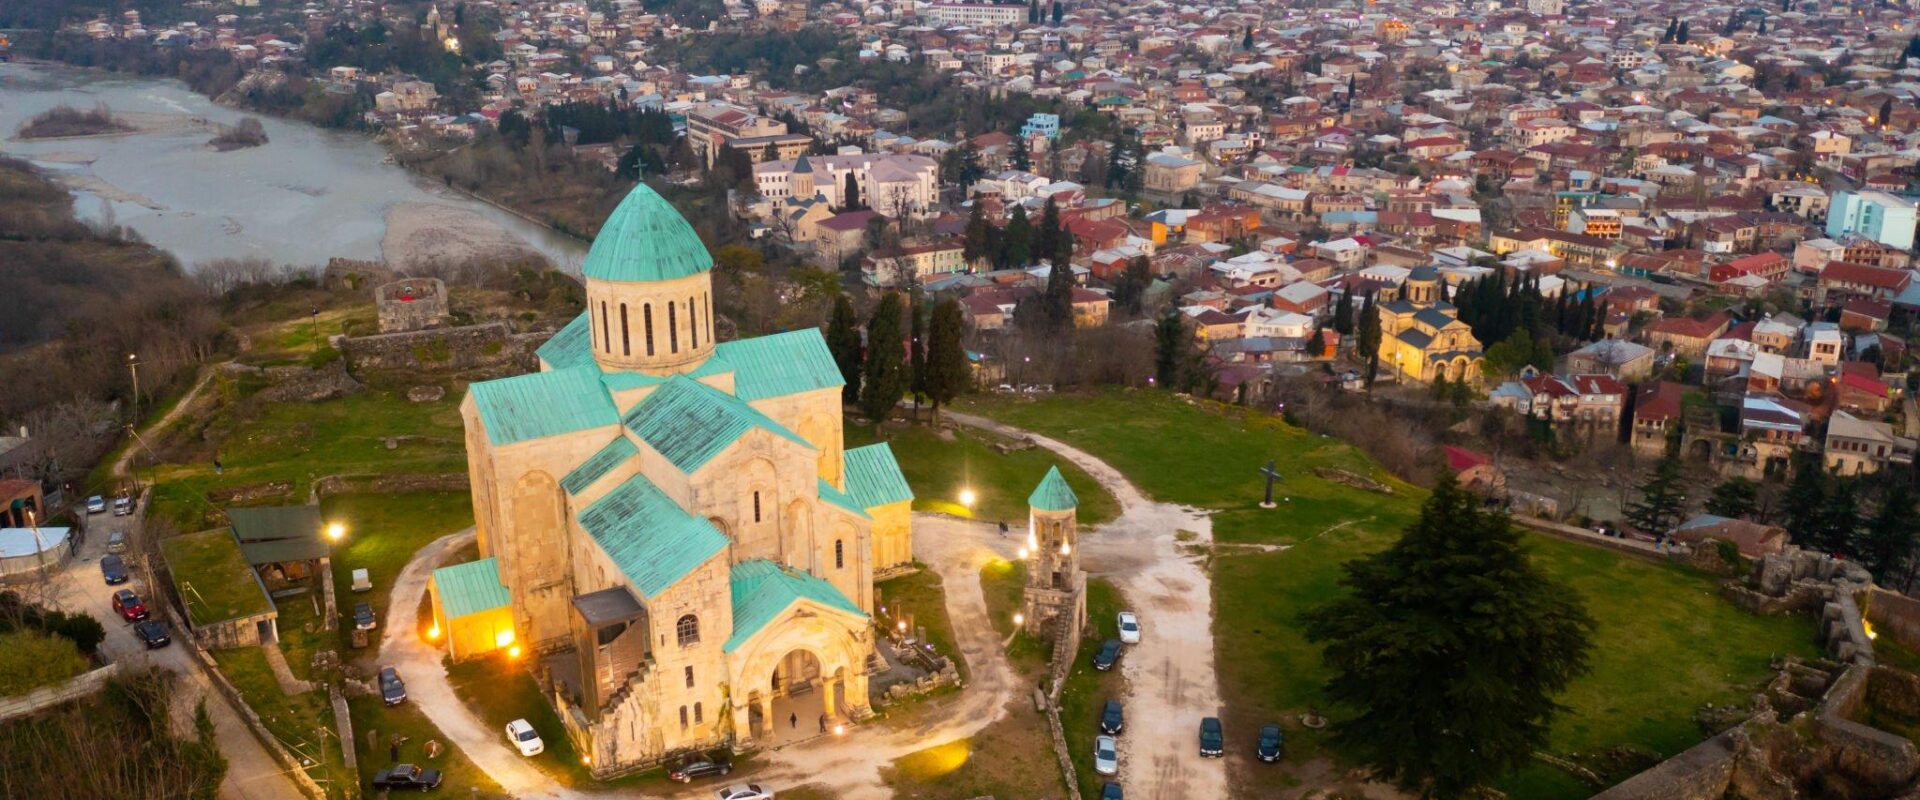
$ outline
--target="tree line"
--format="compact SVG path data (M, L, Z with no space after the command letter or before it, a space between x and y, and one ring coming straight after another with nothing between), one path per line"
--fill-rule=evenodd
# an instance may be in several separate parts
M916 416L923 400L931 403L933 416L970 387L972 371L964 342L964 312L957 298L942 298L929 309L916 292L889 292L880 299L862 331L850 298L841 293L835 300L824 338L843 379L843 402L856 408L877 426L888 420L903 397L912 397Z

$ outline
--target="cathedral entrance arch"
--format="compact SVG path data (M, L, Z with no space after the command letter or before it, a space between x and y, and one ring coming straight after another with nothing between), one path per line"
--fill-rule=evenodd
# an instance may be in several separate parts
M844 666L826 671L819 656L809 649L793 649L776 662L763 685L749 692L749 698L754 701L759 713L752 715L755 737L775 746L815 737L827 732L839 722L844 710L846 671Z

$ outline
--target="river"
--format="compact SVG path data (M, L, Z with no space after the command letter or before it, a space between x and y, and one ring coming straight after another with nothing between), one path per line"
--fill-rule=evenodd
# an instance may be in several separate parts
M364 134L326 130L301 122L253 114L219 105L174 80L146 78L53 64L0 63L0 153L26 159L59 176L75 190L77 211L85 220L126 225L188 266L221 258L262 257L286 265L323 264L331 257L402 260L433 254L472 254L519 247L537 252L567 271L577 274L586 243L459 193L385 161L385 148ZM35 115L60 104L89 109L99 104L137 123L140 133L30 141L13 138L19 127ZM270 140L263 146L219 153L207 145L213 123L232 124L249 115L261 120Z

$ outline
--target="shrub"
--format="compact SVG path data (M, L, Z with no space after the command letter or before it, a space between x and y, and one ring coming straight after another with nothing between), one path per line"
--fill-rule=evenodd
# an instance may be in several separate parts
M32 630L17 630L0 634L0 696L16 696L40 687L58 684L87 670L87 661L71 640Z

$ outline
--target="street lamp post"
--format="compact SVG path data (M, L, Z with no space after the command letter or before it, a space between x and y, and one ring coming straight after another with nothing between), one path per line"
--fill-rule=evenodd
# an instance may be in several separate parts
M140 387L138 379L137 368L139 364L137 353L129 353L126 358L130 373L133 393L132 397L133 409L133 420L136 425L139 420Z

